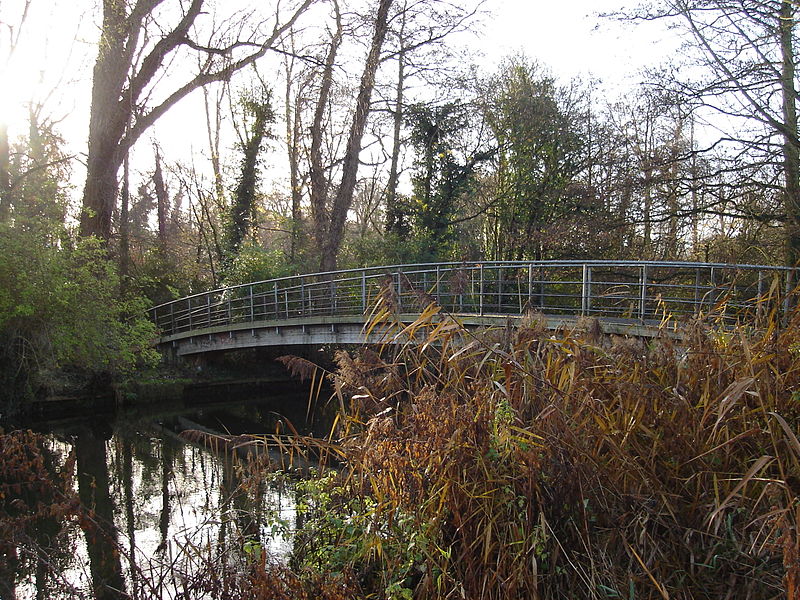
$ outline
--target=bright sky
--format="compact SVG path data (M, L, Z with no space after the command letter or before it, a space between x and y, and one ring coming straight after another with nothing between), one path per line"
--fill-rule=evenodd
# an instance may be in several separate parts
M637 73L642 67L659 62L677 47L677 40L652 23L642 28L599 17L598 13L611 13L632 4L632 0L490 0L489 8L496 16L486 24L486 34L481 44L489 62L496 63L505 56L521 50L528 56L551 68L556 76L566 79L576 76L586 78L590 75L600 79L603 84L611 88L628 86L638 82Z

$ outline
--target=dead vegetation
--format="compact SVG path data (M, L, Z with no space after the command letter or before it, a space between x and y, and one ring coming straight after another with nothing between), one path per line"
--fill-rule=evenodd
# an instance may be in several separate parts
M383 573L374 595L383 598L394 581L418 598L798 598L798 525L800 482L800 441L796 438L800 373L800 313L795 312L781 328L775 311L755 328L722 329L709 317L685 325L690 333L680 345L667 336L649 341L603 338L590 326L553 335L535 317L518 329L473 334L430 303L416 322L406 325L393 321L391 299L376 308L370 328L383 331L387 343L380 352L340 358L335 388L349 412L341 430L349 460L347 490L375 501L369 513L375 537L352 566L363 574L371 569Z

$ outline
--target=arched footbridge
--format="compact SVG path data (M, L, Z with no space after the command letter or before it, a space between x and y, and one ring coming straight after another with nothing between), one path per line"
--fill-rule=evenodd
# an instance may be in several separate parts
M470 328L511 323L531 312L541 313L551 328L572 325L579 317L596 317L606 332L641 336L654 335L667 317L675 324L696 314L720 314L722 319L743 319L774 309L783 310L795 278L791 268L756 265L638 261L518 261L394 265L287 277L222 288L182 298L150 308L150 316L160 330L159 346L181 356L220 350L266 346L357 344L379 340L366 338L363 327L380 293L389 294L398 319L413 322L422 308L433 300Z

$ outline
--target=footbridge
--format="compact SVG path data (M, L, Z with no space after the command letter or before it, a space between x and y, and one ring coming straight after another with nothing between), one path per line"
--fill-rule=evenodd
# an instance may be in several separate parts
M637 261L566 261L477 262L393 265L286 277L222 288L177 299L150 309L150 316L160 330L159 346L181 356L213 351L263 346L342 345L376 342L375 333L367 337L364 326L380 294L388 298L399 321L413 322L423 308L433 302L471 328L516 322L530 312L540 313L550 328L572 326L580 317L595 317L607 333L642 336L655 335L665 321L676 324L701 313L732 322L788 307L788 294L794 282L793 269L762 265Z

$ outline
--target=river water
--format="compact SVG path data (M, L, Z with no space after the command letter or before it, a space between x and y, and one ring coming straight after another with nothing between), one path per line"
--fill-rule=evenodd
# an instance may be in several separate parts
M246 397L231 390L109 413L32 423L31 428L46 434L47 449L57 471L71 453L76 458L77 474L72 485L89 517L64 521L62 534L36 546L47 546L46 560L31 560L29 569L19 568L15 587L0 592L0 598L90 598L93 588L124 589L128 595L139 597L178 597L181 586L191 585L202 571L218 570L237 561L258 560L263 552L273 561L285 560L292 548L292 533L298 525L296 484L306 476L309 463L263 450L260 445L231 450L227 441L241 442L240 434L294 433L324 437L331 425L323 402L309 404L309 390L300 386L287 390L276 387L272 393Z

